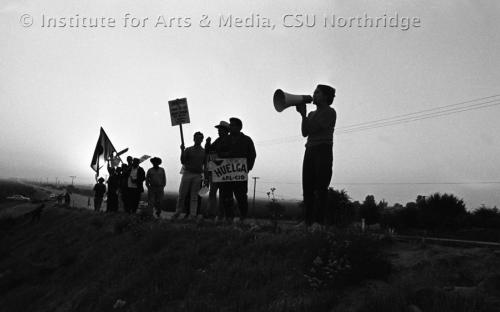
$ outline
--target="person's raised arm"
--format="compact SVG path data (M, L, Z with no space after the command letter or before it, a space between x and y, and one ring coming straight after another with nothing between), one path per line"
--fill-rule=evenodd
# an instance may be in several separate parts
M181 151L181 155L180 158L181 164L185 164L186 158L185 150L185 146L182 144L180 147Z

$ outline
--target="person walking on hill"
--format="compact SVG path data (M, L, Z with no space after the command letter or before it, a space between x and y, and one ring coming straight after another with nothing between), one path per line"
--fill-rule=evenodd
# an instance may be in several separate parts
M164 193L164 189L166 185L166 176L164 168L160 167L162 161L159 157L155 157L150 160L153 165L153 167L148 170L146 174L146 185L148 189L148 203L150 212L154 207L156 217L159 218L161 213L161 202L163 199Z

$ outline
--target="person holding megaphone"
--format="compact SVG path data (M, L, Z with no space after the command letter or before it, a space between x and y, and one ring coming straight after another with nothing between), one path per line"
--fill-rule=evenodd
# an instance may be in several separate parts
M307 138L306 148L303 161L302 181L304 205L305 205L305 223L314 228L319 228L325 224L325 217L327 206L327 201L328 189L332 176L333 154L333 135L336 122L336 111L331 106L335 97L335 89L331 86L319 84L316 88L312 97L307 95L303 96L301 103L295 103L296 111L302 116L301 127L302 135ZM316 109L308 114L306 110L306 104L311 102L316 105Z

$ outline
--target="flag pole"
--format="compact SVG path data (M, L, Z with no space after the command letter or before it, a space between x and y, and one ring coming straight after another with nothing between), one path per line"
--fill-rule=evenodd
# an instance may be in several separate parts
M98 154L97 159L96 173L95 178L96 182L98 181L99 169L99 156Z

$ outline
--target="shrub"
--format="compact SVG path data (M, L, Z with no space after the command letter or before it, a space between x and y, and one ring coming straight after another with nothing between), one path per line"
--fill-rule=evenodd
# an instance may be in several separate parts
M330 224L334 224L338 226L344 227L354 222L356 218L358 212L356 211L355 206L351 201L345 190L336 190L332 188L328 188L328 201L329 209L327 209L327 222Z
M277 189L273 187L267 193L269 200L269 204L268 202L267 206L269 210L271 223L272 223L273 231L275 233L279 232L278 223L279 219L283 218L284 208L278 201L275 197L274 192Z
M365 201L361 204L360 211L360 217L365 219L365 221L367 225L374 224L380 222L380 218L381 214L380 207L376 204L375 199L373 195L370 195L366 196Z
M456 229L464 225L466 214L466 208L464 202L451 194L443 194L435 193L427 198L421 199L417 198L417 205L420 218L420 225L425 228L430 229Z
M481 207L473 211L469 216L469 221L470 225L477 227L488 228L500 228L500 211L496 207L492 208L488 208L482 205Z
M391 264L386 254L382 252L382 246L384 242L373 236L355 233L340 233L325 232L323 233L318 233L318 240L322 242L319 254L313 260L305 276L308 280L311 287L318 289L336 287L343 285L353 285L365 279L380 278L385 278L391 273Z

